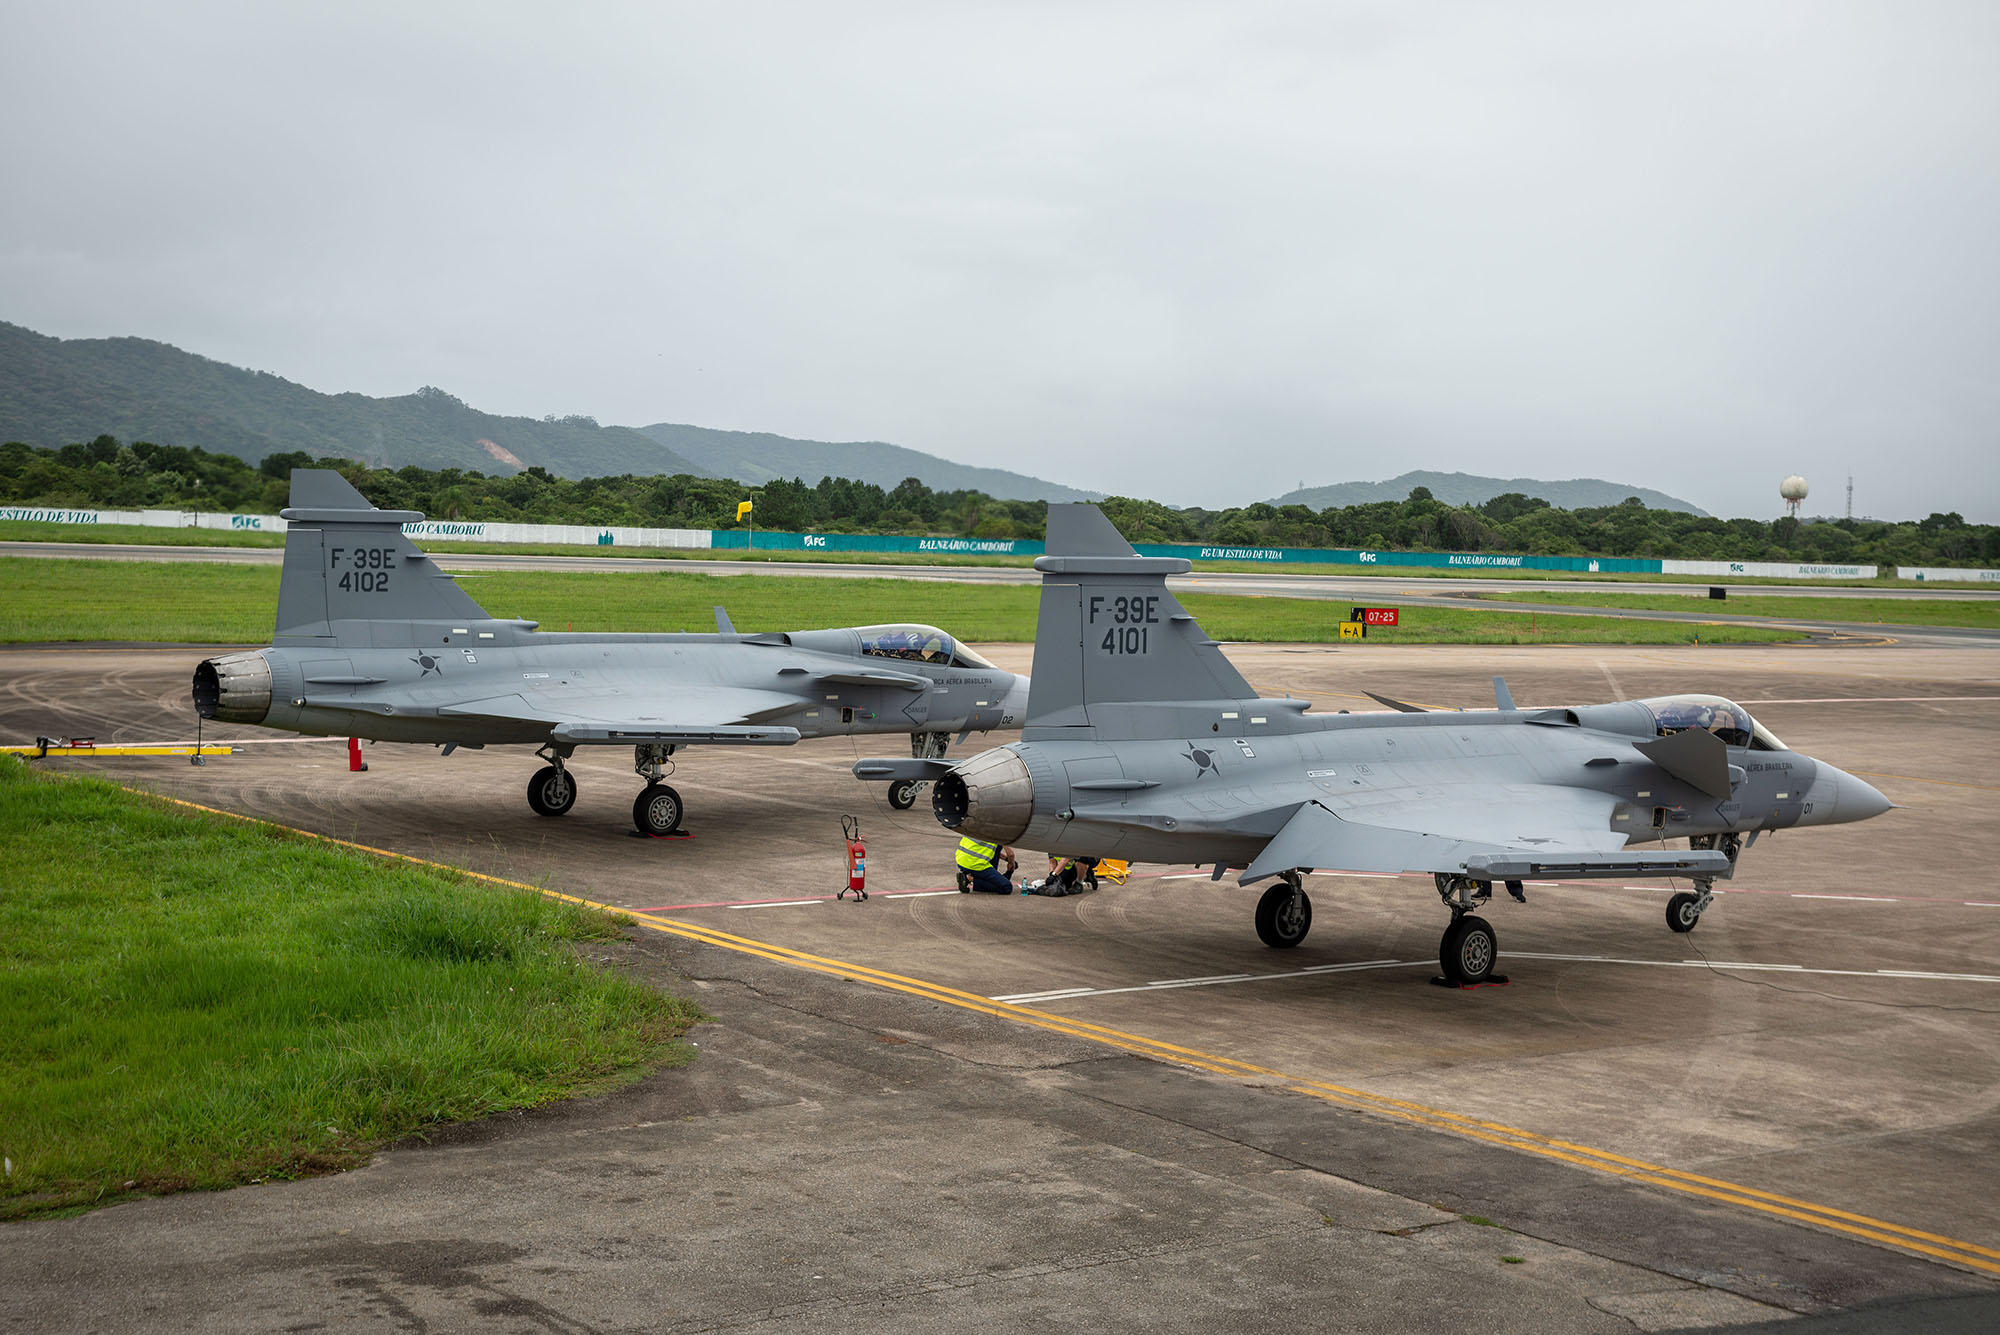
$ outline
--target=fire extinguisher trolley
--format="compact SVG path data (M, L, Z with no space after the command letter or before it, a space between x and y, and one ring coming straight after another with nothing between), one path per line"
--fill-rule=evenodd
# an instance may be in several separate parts
M847 867L847 882L835 898L844 900L851 891L856 902L865 901L868 897L865 887L865 848L860 835L858 817L850 814L842 816L842 825L845 843L845 855Z

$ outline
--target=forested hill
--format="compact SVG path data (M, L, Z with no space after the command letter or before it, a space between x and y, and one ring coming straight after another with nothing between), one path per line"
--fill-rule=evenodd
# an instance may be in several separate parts
M935 491L976 491L992 497L1022 500L1063 501L1094 500L1100 495L1002 469L964 465L904 447L878 442L824 442L795 439L764 433L743 433L670 423L658 423L638 429L714 474L760 484L778 478L798 478L811 482L829 475L890 488L913 476Z
M1295 490L1270 502L1274 505L1303 505L1316 510L1402 500L1421 486L1439 501L1451 506L1482 505L1500 495L1517 494L1546 501L1553 507L1569 510L1614 506L1635 495L1649 509L1675 511L1701 516L1707 513L1688 502L1650 488L1587 478L1548 482L1529 478L1501 479L1453 472L1413 471L1388 481L1343 483Z
M972 491L1019 500L1087 500L1085 492L1005 470L964 465L906 448L874 442L836 444L664 423L642 429L599 425L592 417L528 418L487 414L434 387L396 398L321 393L272 374L230 366L162 343L136 338L62 340L0 321L0 440L53 449L103 436L229 454L253 463L276 453L337 457L389 468L408 466L507 475L532 466L565 478L683 475L726 477L757 485L778 478L851 478L890 489L912 476L938 492Z
M389 467L411 465L504 474L535 465L561 476L621 473L705 475L705 470L642 433L621 427L603 428L587 417L541 420L483 414L436 388L385 400L354 393L326 395L271 374L234 367L157 342L135 338L60 340L0 321L0 440L53 448L106 435L231 454L254 463L272 454L295 452L352 459Z

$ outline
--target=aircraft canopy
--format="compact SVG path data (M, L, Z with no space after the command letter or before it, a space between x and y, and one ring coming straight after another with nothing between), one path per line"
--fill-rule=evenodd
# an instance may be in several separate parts
M1789 749L1749 714L1743 707L1719 696L1689 694L1640 700L1655 716L1657 736L1665 736L1692 728L1700 728L1716 733L1727 745L1762 750L1784 750Z
M918 624L890 624L859 628L863 655L943 666L997 670L993 663L937 628Z

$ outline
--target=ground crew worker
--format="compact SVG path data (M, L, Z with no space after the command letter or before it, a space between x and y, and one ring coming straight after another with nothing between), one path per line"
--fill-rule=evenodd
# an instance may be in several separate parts
M962 892L979 892L1011 895L1015 891L1010 878L1018 863L1013 849L967 836L962 838L956 853L958 889ZM1005 864L1005 872L996 868L996 860Z

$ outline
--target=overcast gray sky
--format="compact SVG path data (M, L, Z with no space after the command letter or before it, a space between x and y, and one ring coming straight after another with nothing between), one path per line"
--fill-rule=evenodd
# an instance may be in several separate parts
M433 383L488 411L642 425L663 420L828 440L876 439L1109 491L1212 506L1419 468L1544 477L1600 476L1662 488L1720 514L1776 515L1786 472L1810 477L1809 513L1840 514L1850 470L1858 515L2000 517L2000 4L1943 2L1098 4L117 4L0 0L0 318L64 338L137 334L330 391L393 396Z

